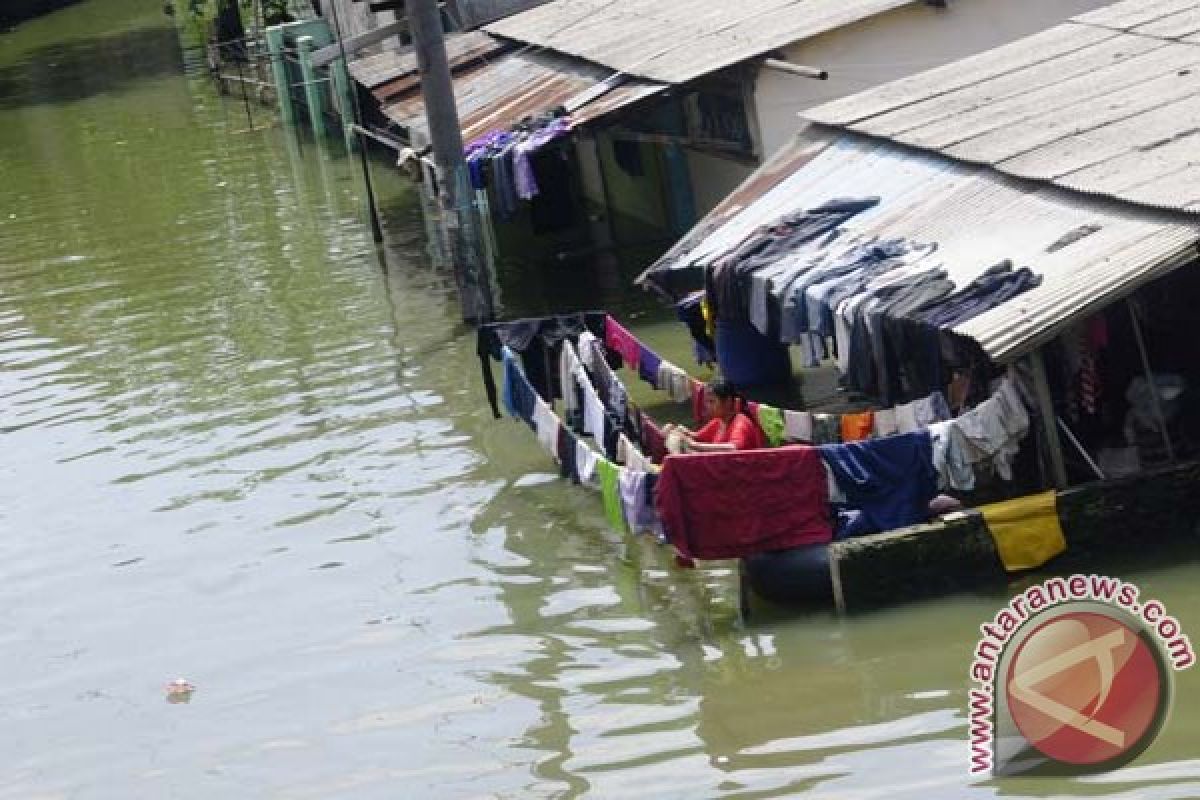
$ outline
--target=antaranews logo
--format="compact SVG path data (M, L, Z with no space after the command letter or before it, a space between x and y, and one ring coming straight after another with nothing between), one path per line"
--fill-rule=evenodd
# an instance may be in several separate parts
M1074 575L1067 578L1053 578L1025 590L980 628L982 635L971 663L969 701L969 773L1002 775L1023 773L1074 774L1108 771L1129 763L1151 744L1164 723L1171 700L1171 673L1193 667L1195 654L1179 623L1158 600L1139 601L1140 591L1136 585L1108 576Z

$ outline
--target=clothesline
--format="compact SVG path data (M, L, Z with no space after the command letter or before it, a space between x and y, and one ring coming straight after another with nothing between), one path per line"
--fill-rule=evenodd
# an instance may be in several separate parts
M658 357L607 314L602 321L577 317L579 333L558 340L559 357L557 375L543 374L544 395L532 383L516 352L506 344L500 349L504 368L503 400L509 414L525 421L568 479L600 490L609 524L621 531L652 532L670 541L683 554L704 558L735 551L743 555L779 546L781 533L777 527L751 525L754 534L732 543L693 515L681 514L670 498L693 496L677 490L691 470L709 470L713 460L698 462L690 456L666 459L660 443L657 453L648 446L657 424L629 401L629 392L609 364L609 349L629 368L653 362ZM1012 377L1005 376L989 399L959 417L933 422L928 428L858 441L785 447L720 455L716 460L739 461L739 469L752 480L773 463L786 472L815 452L825 467L819 482L828 489L819 504L806 510L806 536L814 536L813 520L824 513L832 535L860 535L928 520L928 504L939 486L967 490L974 486L974 466L989 462L1002 477L1030 423ZM777 500L774 490L795 497L799 487L784 484L769 490L759 503L739 502L739 518L747 522L760 518ZM545 320L513 323L554 335L571 326L556 317L552 326ZM753 409L757 418L780 416L795 414L759 404ZM553 409L555 382L563 399L564 421ZM659 374L665 361L658 359L658 370L647 370L643 377ZM696 532L705 530L718 536L716 541Z
M1005 480L1011 480L1011 461L1029 427L1029 417L1011 376L1004 376L987 400L954 418L943 394L936 390L926 397L891 408L839 414L779 409L764 403L748 403L748 410L772 447L790 443L823 445L882 438L928 429L934 441L934 463L941 488L968 491L975 487L975 468L986 464ZM697 422L703 422L705 384L689 376L682 382L674 376L687 374L652 351L609 314L604 319L605 344L620 355L625 365L656 389L661 387L661 376L667 375L674 386L665 389L672 398L682 401L685 386ZM652 369L643 368L648 361Z

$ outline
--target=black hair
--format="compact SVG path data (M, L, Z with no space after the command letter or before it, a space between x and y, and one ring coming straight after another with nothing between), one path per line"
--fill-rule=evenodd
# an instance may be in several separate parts
M708 386L708 391L714 396L721 399L732 399L744 401L744 397L740 393L735 384L728 380L722 379L711 381Z

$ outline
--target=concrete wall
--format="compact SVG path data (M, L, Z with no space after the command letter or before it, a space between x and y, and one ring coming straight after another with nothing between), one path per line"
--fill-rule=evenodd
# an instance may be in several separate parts
M707 153L691 150L687 150L688 168L692 183L695 205L698 217L703 217L752 173L755 167L742 161L736 161Z
M797 115L803 109L981 52L1059 24L1071 16L1109 4L1109 0L950 0L943 10L919 2L786 48L785 58L795 63L826 69L830 75L829 81L818 81L767 69L761 70L756 83L755 96L764 157L774 153L791 138L800 125Z

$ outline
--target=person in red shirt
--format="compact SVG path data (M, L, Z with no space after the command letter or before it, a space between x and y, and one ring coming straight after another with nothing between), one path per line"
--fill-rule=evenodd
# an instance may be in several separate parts
M733 384L727 381L717 381L707 387L706 397L710 421L697 431L692 431L679 425L672 429L683 435L685 447L688 452L714 452L759 449L765 447L765 438L760 428L744 411L745 403Z

